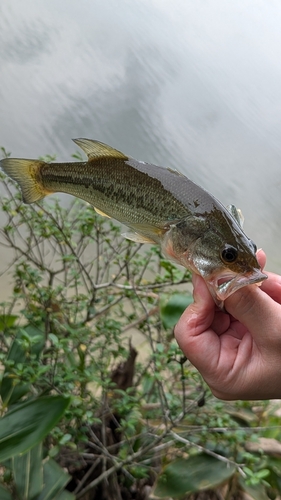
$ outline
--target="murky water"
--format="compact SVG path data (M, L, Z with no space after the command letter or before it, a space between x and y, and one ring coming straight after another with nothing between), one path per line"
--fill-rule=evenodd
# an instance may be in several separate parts
M245 217L245 230L252 239L268 253L268 268L281 273L280 235L281 199L281 63L280 57L281 35L281 4L276 0L238 0L232 3L221 0L133 0L79 0L10 0L0 4L0 144L16 156L29 157L56 153L58 160L67 160L76 149L71 137L87 137L101 140L139 159L177 168L213 193L225 204L233 203L242 209ZM6 257L1 249L0 259L2 264ZM1 277L2 286L6 277Z

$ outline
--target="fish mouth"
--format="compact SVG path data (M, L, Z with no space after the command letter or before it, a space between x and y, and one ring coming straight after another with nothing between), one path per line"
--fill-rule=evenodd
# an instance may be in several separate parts
M244 274L237 274L233 272L227 272L224 274L207 281L208 286L211 293L218 306L222 308L223 302L227 298L232 294L241 288L247 285L260 283L269 277L258 269L254 269Z

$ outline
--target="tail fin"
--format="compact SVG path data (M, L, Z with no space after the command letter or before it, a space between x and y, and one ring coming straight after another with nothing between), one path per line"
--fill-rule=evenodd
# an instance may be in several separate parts
M40 169L46 162L35 160L6 158L0 161L0 167L10 178L18 182L22 192L23 202L29 204L39 200L50 193L46 192L40 181Z

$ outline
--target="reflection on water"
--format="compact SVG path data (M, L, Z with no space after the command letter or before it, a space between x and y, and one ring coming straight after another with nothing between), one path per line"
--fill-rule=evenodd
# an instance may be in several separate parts
M45 53L51 52L52 30L51 32L44 28L44 27L40 21L37 23L21 26L21 29L16 32L8 29L8 25L6 25L6 29L3 34L3 42L0 48L0 57L3 62L24 65L34 61Z
M279 219L281 211L280 193L281 181L280 165L281 153L281 67L278 47L281 42L281 4L264 0L228 2L222 0L193 2L189 0L138 0L134 2L105 0L88 1L60 0L51 3L45 0L39 2L15 0L0 5L0 62L1 74L0 97L0 143L16 156L29 157L56 153L59 160L66 160L77 149L70 139L75 136L99 139L139 159L175 167L212 192L225 204L233 203L241 208L245 216L245 229L249 236L267 252L271 269L281 272Z

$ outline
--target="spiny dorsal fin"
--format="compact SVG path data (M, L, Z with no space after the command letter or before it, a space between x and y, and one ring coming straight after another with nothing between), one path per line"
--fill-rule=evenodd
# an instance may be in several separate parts
M107 156L108 157L121 158L128 161L128 157L121 152L115 149L110 146L98 141L82 138L78 139L72 139L87 155L89 160L94 158Z

